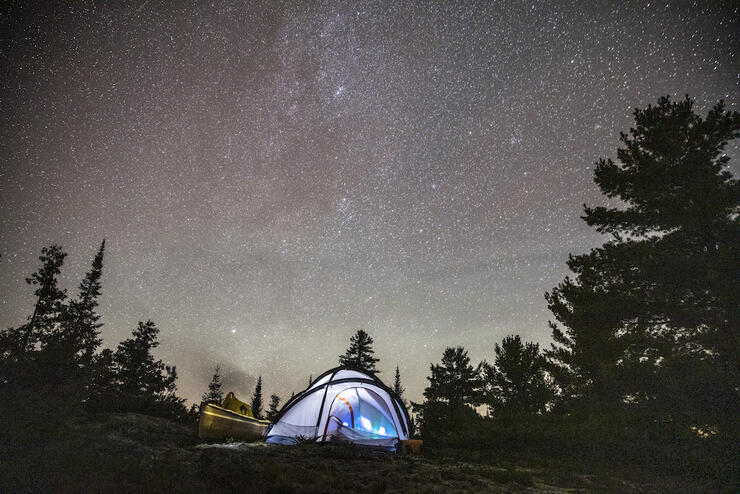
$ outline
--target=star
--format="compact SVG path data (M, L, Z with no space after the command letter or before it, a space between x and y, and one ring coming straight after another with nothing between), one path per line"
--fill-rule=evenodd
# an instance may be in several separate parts
M543 295L568 275L567 258L603 243L604 238L581 220L583 204L607 205L593 179L593 162L602 157L615 157L620 133L632 125L632 109L654 103L660 95L696 97L699 112L724 97L730 109L737 109L738 8L729 2L637 4L627 9L617 3L555 3L544 10L529 2L381 2L369 4L290 2L204 3L181 9L151 1L137 5L16 2L2 10L0 109L0 308L0 327L18 327L33 313L33 290L23 280L36 269L41 248L56 241L68 252L60 283L73 292L104 236L106 244L101 305L103 347L115 348L141 320L153 319L162 332L159 350L178 367L178 392L191 400L199 399L217 363L237 394L250 395L258 375L263 376L266 396L274 392L285 398L305 387L308 377L335 366L355 329L366 329L375 340L383 378L401 364L408 399L420 402L431 362L438 362L445 346L466 346L473 361L493 360L494 344L510 333L548 347L550 314ZM737 176L737 146L727 151Z

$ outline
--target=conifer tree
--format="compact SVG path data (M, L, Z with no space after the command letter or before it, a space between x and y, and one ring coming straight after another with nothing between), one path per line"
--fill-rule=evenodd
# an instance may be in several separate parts
M379 373L376 366L379 359L374 357L374 352L371 346L374 342L372 337L367 334L364 330L360 329L350 339L350 345L344 355L339 356L339 364L343 366L348 366L375 373Z
M580 402L635 409L662 416L660 422L675 422L679 416L694 423L702 421L732 421L740 402L740 380L738 332L740 325L740 304L736 303L740 285L736 262L740 257L740 183L727 168L729 158L723 151L729 141L740 136L740 113L725 111L722 101L713 107L704 119L694 113L692 99L675 102L664 96L656 105L634 111L636 126L620 136L624 147L617 150L617 162L605 158L596 163L595 181L606 196L617 199L618 207L585 207L585 222L612 238L606 244L583 255L569 257L568 265L576 277L566 279L545 297L557 321L551 324L554 344L547 354L565 406Z
M216 366L211 380L208 386L208 391L203 394L201 401L208 404L213 404L220 405L223 401L222 385L220 371L220 366Z
M140 322L130 338L120 343L113 357L117 390L117 400L124 411L131 411L161 415L175 416L185 413L183 400L176 396L176 368L155 359L151 352L159 345L157 338L160 329L149 319L146 323Z
M80 355L83 365L88 365L101 341L100 336L100 316L95 312L100 294L103 263L105 248L105 240L104 238L92 263L91 269L80 284L78 298L70 304L70 311L71 320L76 320L77 332L77 338L80 343Z
M34 294L36 298L33 312L26 324L18 328L8 328L0 331L0 384L7 390L25 388L36 388L48 381L47 369L40 368L38 349L43 338L56 329L65 310L66 290L58 289L57 280L66 255L57 244L42 249L40 258L41 267L26 280L27 283L36 287Z
M480 374L481 364L475 367L471 365L467 352L463 347L447 347L443 353L441 364L434 364L430 365L431 375L428 379L429 385L424 392L425 398L430 401L447 403L450 407L457 408L470 405L475 406L480 404L482 396L481 388L482 384Z
M41 268L26 279L27 283L37 287L34 293L36 297L36 303L33 312L24 328L21 350L25 352L31 351L44 337L54 330L59 322L60 316L64 310L64 302L66 298L66 290L59 289L57 285L57 277L67 255L60 246L54 244L49 247L44 247L39 258L42 264Z
M262 391L262 379L259 375L251 403L252 412L255 418L261 419L263 410Z
M270 398L269 408L266 414L266 419L274 423L275 418L279 412L280 400L279 396L276 394L272 394Z
M103 240L97 253L93 260L91 267L80 284L78 297L70 302L61 318L60 325L45 338L44 346L48 347L53 346L62 351L56 352L55 359L71 360L77 368L86 369L91 365L94 354L101 342L99 329L103 325L99 323L100 317L95 310L98 305L98 298L100 294L105 240Z
M500 345L496 343L494 349L496 355L494 365L483 363L483 371L485 387L485 402L495 413L524 414L545 413L547 404L552 400L553 396L545 371L545 359L540 353L538 344L530 342L523 344L519 335L505 337Z
M421 404L411 403L412 408L416 415L417 423L412 424L415 429L418 424L425 439L432 439L439 434L449 434L452 429L477 418L478 414L473 407L479 405L482 401L482 381L480 376L481 364L472 367L466 350L462 347L447 347L443 353L441 364L430 364L431 376L427 377L429 385L424 391L425 402Z
M403 395L405 391L404 387L402 385L400 375L399 367L397 365L395 372L393 390L401 399L404 405L408 407L408 402Z

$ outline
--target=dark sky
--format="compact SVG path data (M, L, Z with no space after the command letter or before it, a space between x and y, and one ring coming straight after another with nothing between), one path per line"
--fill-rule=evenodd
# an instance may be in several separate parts
M629 129L632 108L654 103L660 95L693 96L701 113L721 98L737 110L740 78L738 2L433 2L144 2L12 2L0 8L0 327L22 325L33 308L32 290L22 280L37 267L40 248L56 241L69 253L62 283L73 292L104 236L107 242L101 306L104 346L116 346L140 321L151 317L162 330L157 355L178 366L180 393L192 399L201 395L215 363L224 366L227 386L246 396L261 373L267 394L287 395L306 386L308 377L334 366L356 328L365 328L375 339L383 377L389 382L398 363L410 398L420 399L431 361L438 361L446 345L465 345L474 361L493 358L493 344L511 332L542 343L549 343L548 313L543 295L567 275L567 253L581 253L604 241L581 221L582 204L605 203L592 181L594 159L615 155L619 131Z

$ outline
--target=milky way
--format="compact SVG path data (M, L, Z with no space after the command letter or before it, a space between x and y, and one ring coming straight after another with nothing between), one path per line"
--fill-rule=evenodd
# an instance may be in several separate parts
M33 309L32 290L22 280L37 267L40 248L56 241L69 252L62 282L73 292L103 237L107 240L101 307L104 346L113 347L141 321L151 317L162 330L157 355L178 366L182 396L197 399L218 362L226 370L226 386L246 396L261 373L267 392L286 396L306 386L308 377L333 366L355 329L364 328L375 338L382 376L388 381L398 364L410 398L420 399L430 362L438 361L445 345L465 345L474 361L493 358L493 344L511 332L548 345L548 312L543 295L567 275L567 253L581 253L605 240L581 221L582 205L606 202L592 181L594 159L615 155L619 131L629 129L632 109L652 103L661 95L694 96L701 112L721 98L737 110L739 7L734 2L593 2L372 3L180 2L136 2L42 2L0 6L0 287L0 326L19 326Z

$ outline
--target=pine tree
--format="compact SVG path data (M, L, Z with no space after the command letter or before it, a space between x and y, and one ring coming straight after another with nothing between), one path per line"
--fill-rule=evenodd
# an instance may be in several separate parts
M40 334L40 351L37 356L37 368L44 377L44 385L48 392L68 397L75 401L84 399L85 388L89 385L92 360L96 350L101 341L99 337L100 317L95 310L98 304L97 300L100 293L100 280L102 275L103 259L105 241L103 241L93 261L91 269L79 285L79 296L67 305L62 305L54 323Z
M117 389L117 399L123 411L131 411L158 415L175 416L185 413L183 401L175 395L177 374L176 368L165 364L160 360L156 360L150 352L159 345L157 338L159 330L151 320L145 323L140 322L130 338L120 343L113 357Z
M103 240L96 255L93 260L91 268L79 286L79 297L70 304L70 313L72 321L76 320L77 338L80 344L80 355L83 365L88 365L101 342L100 335L100 316L95 312L100 294L103 262L105 247L105 239Z
M481 364L475 367L471 366L467 351L462 347L447 347L443 353L441 365L431 364L431 376L427 378L430 383L424 392L425 398L430 401L446 403L454 408L458 408L469 405L476 406L480 404L482 396L481 388L482 384L480 374Z
M364 330L358 330L350 339L350 345L345 354L339 357L339 364L343 366L347 366L375 373L379 373L375 365L380 360L374 357L374 352L372 348L373 338L367 334Z
M251 403L252 412L255 418L262 418L262 411L263 406L262 395L262 379L259 375L258 380Z
M544 413L548 404L554 396L544 369L545 365L545 359L540 353L538 344L530 342L523 344L519 335L505 337L500 345L496 343L494 349L496 355L494 365L483 363L483 371L485 387L485 401L495 413L502 413L511 415Z
M395 372L393 390L401 399L404 405L404 406L408 407L408 402L403 395L405 391L404 387L402 386L401 381L399 368L397 365Z
M220 405L222 403L223 399L222 385L220 371L220 366L216 366L211 381L208 386L208 391L204 393L201 400L203 403Z
M26 324L18 328L10 328L0 331L0 385L7 391L23 389L36 389L48 381L48 365L41 369L38 349L43 338L56 329L66 309L64 302L66 298L66 290L58 289L57 280L66 255L58 245L42 248L40 259L42 266L27 279L27 283L37 287L34 292L36 300L33 312Z
M280 400L279 396L276 394L272 394L270 398L269 408L266 414L266 419L270 421L270 422L274 422L276 417L279 412Z
M100 317L95 310L98 305L98 298L100 294L105 241L103 240L97 253L93 260L91 268L80 284L78 297L70 302L57 329L48 335L44 342L45 347L55 346L62 352L57 354L56 359L72 360L77 367L86 369L91 365L94 354L101 342L99 329L103 325L99 323Z
M624 147L617 150L618 163L606 158L596 162L595 181L605 195L618 200L619 207L586 207L584 220L612 239L586 255L570 256L568 263L576 278L567 278L545 297L558 323L551 323L555 345L546 353L565 405L581 402L634 409L660 415L674 423L679 415L690 421L729 421L740 405L740 380L738 334L740 307L736 300L740 287L736 261L740 258L740 185L727 168L729 157L722 152L730 140L740 136L740 113L726 112L721 101L703 118L694 113L692 99L675 102L664 96L656 105L634 111L636 126L620 136Z
M42 263L42 267L28 278L26 278L26 282L37 287L34 294L37 298L33 313L29 318L29 322L24 327L24 335L21 343L23 352L31 351L46 336L55 329L64 310L64 302L66 298L66 290L59 289L57 285L57 277L67 255L60 246L56 244L43 248L39 259Z
M474 367L470 364L470 358L463 347L447 347L443 353L441 365L435 363L430 366L431 376L427 377L429 385L424 391L424 396L426 400L423 404L411 403L413 410L416 414L416 422L414 428L418 425L425 440L430 440L447 435L454 429L478 419L478 415L473 407L479 405L482 400L482 381L480 376L481 364Z

